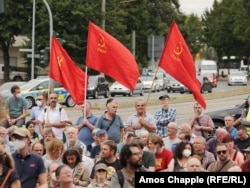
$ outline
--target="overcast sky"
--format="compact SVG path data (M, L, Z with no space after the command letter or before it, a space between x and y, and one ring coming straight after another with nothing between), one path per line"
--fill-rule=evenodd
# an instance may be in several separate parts
M199 16L200 17L202 15L206 8L211 9L209 8L213 8L212 7L214 0L179 0L180 6L180 10L186 14L189 14L193 13Z

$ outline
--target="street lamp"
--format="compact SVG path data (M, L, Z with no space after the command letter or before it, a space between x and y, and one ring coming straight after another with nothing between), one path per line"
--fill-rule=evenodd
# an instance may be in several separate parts
M36 4L35 0L33 0L33 14L32 19L33 17L32 22L32 48L31 63L31 79L34 79L34 66L35 50L35 8Z

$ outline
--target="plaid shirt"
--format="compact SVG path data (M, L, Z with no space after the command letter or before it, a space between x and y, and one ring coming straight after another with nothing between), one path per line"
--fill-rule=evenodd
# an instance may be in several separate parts
M157 129L156 131L157 135L161 136L162 137L166 137L167 135L167 126L161 126L159 122L160 119L164 119L163 118L168 120L168 122L175 122L176 118L176 110L173 108L169 107L167 110L161 109L157 110L155 114L154 118L156 121Z

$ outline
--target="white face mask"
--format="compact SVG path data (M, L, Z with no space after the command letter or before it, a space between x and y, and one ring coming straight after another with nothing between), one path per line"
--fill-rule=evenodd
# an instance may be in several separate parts
M20 140L16 139L14 142L14 146L16 149L17 150L23 149L25 146L25 141L24 140Z
M191 154L191 150L187 149L184 149L182 153L185 157L189 157Z
M16 95L17 98L21 98L21 94L20 93Z
M51 176L51 178L54 182L55 181L57 180L56 177L55 172L54 171Z
M36 105L40 107L41 105L42 107L42 102L38 100L36 101Z

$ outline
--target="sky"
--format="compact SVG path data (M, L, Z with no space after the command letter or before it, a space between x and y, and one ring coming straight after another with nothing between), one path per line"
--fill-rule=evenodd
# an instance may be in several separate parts
M208 9L212 8L212 7L214 0L179 0L180 6L180 10L186 14L188 15L189 14L193 13L200 17L201 17L201 16L207 7Z

